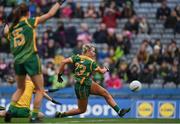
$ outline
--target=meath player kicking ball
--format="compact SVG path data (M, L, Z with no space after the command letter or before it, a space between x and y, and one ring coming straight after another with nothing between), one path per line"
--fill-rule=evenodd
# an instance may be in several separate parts
M90 75L95 71L102 73L104 73L108 71L108 69L104 67L105 68L100 68L97 64L93 59L95 56L95 47L91 44L86 44L84 45L83 46L83 50L82 55L75 55L69 58L64 59L60 65L60 67L58 77L58 81L61 82L62 80L61 76L63 72L64 68L66 64L73 64L75 67L75 78L76 82L75 87L75 92L78 100L78 107L77 109L73 109L63 113L59 112L56 113L55 117L64 117L71 116L84 113L86 111L88 102L88 98L90 94L97 95L104 97L106 101L117 113L120 117L122 117L131 110L129 109L131 108L124 109L120 109L120 108L114 100L113 98L108 91L99 85L90 78Z
M30 106L32 98L34 92L35 87L32 81L28 78L27 77L25 84L25 89L23 95L22 95L17 103L18 104L12 105L10 106L8 111L10 111L10 113L7 119L5 116L7 112L5 110L1 111L0 112L0 117L5 117L5 121L7 122L11 122L11 118L13 117L18 118L16 117L21 118L26 118L30 117L31 112L30 110ZM59 89L49 89L44 92L44 97L48 100L49 100L54 103L57 104L62 104L56 101L47 94L46 92L54 92L58 90ZM38 112L37 118L41 119L45 116L44 115L42 112ZM8 82L11 83L12 85L12 82Z

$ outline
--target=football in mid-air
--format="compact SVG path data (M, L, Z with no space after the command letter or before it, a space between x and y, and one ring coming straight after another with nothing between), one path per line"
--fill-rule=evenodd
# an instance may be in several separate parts
M129 86L129 87L131 90L131 91L135 92L141 90L142 86L141 82L137 80L132 81Z

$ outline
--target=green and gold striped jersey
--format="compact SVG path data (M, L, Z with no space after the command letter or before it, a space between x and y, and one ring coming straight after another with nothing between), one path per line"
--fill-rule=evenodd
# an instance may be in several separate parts
M90 76L94 70L98 67L97 63L92 59L86 56L82 55L73 55L71 58L75 66L75 75L74 75L77 82L79 82L81 84L89 85L92 83L92 79L91 81Z
M20 64L24 62L29 58L31 57L31 55L37 52L36 41L36 35L35 28L37 27L38 17L36 18L21 18L19 23L15 26L11 28L10 29L9 33L8 38L10 42L10 47L12 54L13 54L15 63Z

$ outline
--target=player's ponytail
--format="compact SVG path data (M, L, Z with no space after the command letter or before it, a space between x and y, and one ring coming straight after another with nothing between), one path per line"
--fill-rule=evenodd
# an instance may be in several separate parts
M13 10L13 22L12 27L16 26L19 22L21 18L21 17L26 16L29 10L28 6L24 3L21 3L20 5Z

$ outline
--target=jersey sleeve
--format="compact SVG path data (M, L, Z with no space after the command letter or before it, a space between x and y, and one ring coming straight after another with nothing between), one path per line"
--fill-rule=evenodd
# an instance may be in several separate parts
M93 61L91 66L91 70L94 71L95 71L95 70L98 66L98 64L97 63Z
M80 59L81 58L77 55L72 55L71 58L73 62L74 63L78 62Z
M30 18L29 17L28 22L31 26L31 27L36 28L38 24L39 17L35 17L37 18Z

